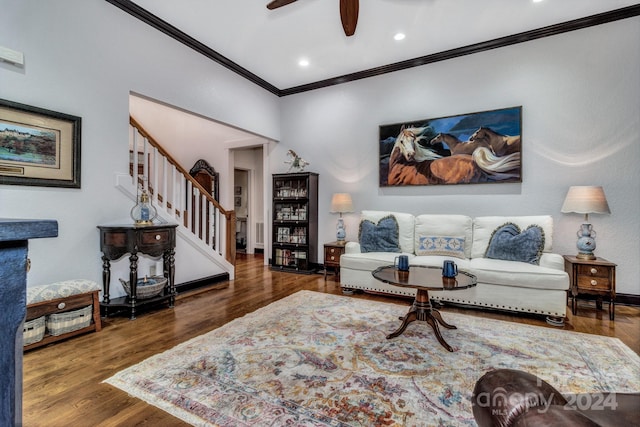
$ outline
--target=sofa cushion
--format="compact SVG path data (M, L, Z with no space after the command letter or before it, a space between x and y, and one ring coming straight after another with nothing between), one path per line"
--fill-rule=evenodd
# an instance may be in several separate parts
M468 272L476 276L478 283L484 283L516 287L520 287L542 289L565 290L569 288L569 282L567 273L563 270L559 270L554 268L548 268L522 262L501 260L485 258L475 258L470 260Z
M375 222L365 219L360 222L359 236L359 241L362 253L371 252L400 252L398 224L394 216L390 215L379 219L376 224Z
M416 216L415 221L415 246L417 255L446 255L461 258L470 258L471 254L472 232L472 220L469 216L459 215L426 214ZM445 251L431 250L423 247L425 243L430 243L431 239L438 238L455 239L458 243L462 242L462 253L458 250Z
M511 223L507 223L502 226L497 228L492 235L485 256L487 258L526 262L532 264L538 265L544 246L545 237L544 232L541 227L534 225L529 226L526 230L522 231L516 224Z
M102 286L92 280L78 279L73 279L64 281L47 284L31 286L27 287L26 292L26 304L34 304L40 302L52 300L90 292L97 290L102 290Z
M436 267L442 268L443 264L445 260L452 260L452 257L448 256L432 255L427 256L417 256L411 259L410 260L410 265ZM455 259L454 261L457 265L459 270L465 271L469 271L470 264L468 259Z
M346 269L366 271L372 272L374 270L380 267L394 264L395 258L400 255L398 253L380 252L370 252L368 253L345 253L340 258L340 263L341 269ZM410 266L416 257L408 253Z
M390 215L394 216L398 224L399 234L399 245L402 252L409 253L414 253L414 234L415 218L412 214L386 211L371 211L363 210L361 216L361 220L369 220L375 223L377 223L380 219Z
M429 215L425 214L416 216L415 246L416 255L444 255L453 256L459 258L471 258L471 249L473 222L470 217L463 215ZM462 253L455 251L447 253L434 253L434 251L425 250L421 248L426 238L428 243L428 241L435 237L442 237L448 239L457 239L457 241L463 243L462 249Z
M494 230L508 222L515 224L522 229L526 229L531 225L535 225L539 226L543 229L545 237L544 252L552 252L553 218L549 215L542 215L540 216L496 216L476 217L473 221L473 240L471 252L471 258L483 258L486 252Z

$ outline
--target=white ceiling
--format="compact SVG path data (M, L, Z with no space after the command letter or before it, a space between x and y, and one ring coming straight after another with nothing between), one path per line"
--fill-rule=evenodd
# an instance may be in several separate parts
M267 0L132 0L136 4L281 90L411 59L544 27L636 4L638 0L544 0L537 2L530 0L361 0L357 30L354 36L346 38L341 25L338 0L300 0L287 6L271 11L266 8ZM397 32L406 33L406 39L396 42L393 37ZM308 59L310 65L304 69L297 64L302 57Z

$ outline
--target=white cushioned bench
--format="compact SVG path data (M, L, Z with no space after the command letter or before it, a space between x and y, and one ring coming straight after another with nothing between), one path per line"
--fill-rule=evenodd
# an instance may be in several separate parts
M24 351L77 335L88 332L101 330L99 294L101 288L95 281L76 279L41 285L27 287L26 296L27 311L24 332L25 342Z

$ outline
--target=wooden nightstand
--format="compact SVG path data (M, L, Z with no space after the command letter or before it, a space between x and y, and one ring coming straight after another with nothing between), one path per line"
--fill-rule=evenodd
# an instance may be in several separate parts
M341 255L345 253L345 246L346 242L341 243L337 242L325 243L324 246L324 279L326 280L328 267L334 269L336 275L339 279L340 269L340 259Z
M589 294L597 296L596 305L597 309L602 309L602 296L609 296L609 314L610 320L614 320L615 302L615 270L616 264L610 262L602 258L598 258L594 260L589 260L579 259L574 256L564 255L565 271L569 274L572 303L572 313L575 315L577 311L577 298L579 294Z

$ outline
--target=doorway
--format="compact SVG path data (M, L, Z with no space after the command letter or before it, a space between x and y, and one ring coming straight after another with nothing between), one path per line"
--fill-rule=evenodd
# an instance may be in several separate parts
M251 197L250 190L250 171L242 169L234 168L234 209L236 213L236 252L247 253L249 236L248 235L248 230L250 206ZM253 252L251 249L249 252Z

